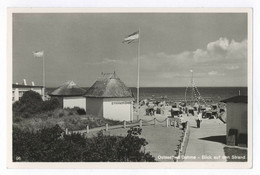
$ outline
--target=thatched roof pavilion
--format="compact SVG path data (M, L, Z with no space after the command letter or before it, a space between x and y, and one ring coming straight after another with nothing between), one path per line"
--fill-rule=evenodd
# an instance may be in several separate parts
M87 91L84 96L86 99L86 113L97 117L109 119L119 121L133 121L133 95L131 91L119 78L115 73L109 73L103 74L102 72L102 77L97 80Z
M51 96L60 96L58 97L65 96L81 96L85 94L86 90L80 87L72 81L68 81L66 82L59 87L49 94Z
M57 98L64 109L65 108L69 108L78 107L82 108L86 110L86 102L85 97L82 96L85 94L86 90L80 87L72 81L67 81L59 87L49 94L52 98Z
M114 71L114 73L110 73L102 74L102 77L97 80L87 91L84 96L87 97L91 97L112 98L128 98L128 97L132 98L133 96L132 92L131 91L117 76Z

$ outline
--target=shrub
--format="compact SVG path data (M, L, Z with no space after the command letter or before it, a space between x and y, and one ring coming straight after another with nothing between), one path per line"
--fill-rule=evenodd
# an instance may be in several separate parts
M57 125L51 128L45 128L37 132L33 132L23 131L14 127L13 130L13 161L34 162L87 162L92 161L90 162L125 161L154 161L155 159L150 154L141 151L141 147L142 147L148 144L145 139L132 135L130 131L126 137L118 136L107 136L100 132L97 137L88 138L86 139L79 134L64 135L64 131Z
M43 102L43 105L41 111L45 112L46 111L51 111L55 109L60 108L61 106L58 99L56 98L51 98L50 100L46 101Z
M84 109L80 108L77 110L77 113L80 115L85 115L86 113L86 111Z
M59 117L63 117L64 115L64 113L59 113Z
M80 115L86 115L86 113L85 109L77 107L72 107L74 108L65 108L69 111L72 112L72 111L77 114Z
M23 121L21 120L23 119L19 116L15 116L14 118L13 116L13 122L16 123Z
M31 118L32 114L31 116L31 113L27 112L25 112L21 114L21 117L24 118Z
M30 90L31 91L26 91L23 95L20 100L21 103L26 104L38 104L42 102L42 98L40 94L34 91Z
M29 90L31 91L26 91L21 98L20 101L15 102L13 105L13 110L14 116L19 116L23 118L30 118L34 116L34 114L39 114L37 113L52 111L58 108L60 108L60 104L57 98L51 98L51 99L46 101L42 101L41 95L34 91Z

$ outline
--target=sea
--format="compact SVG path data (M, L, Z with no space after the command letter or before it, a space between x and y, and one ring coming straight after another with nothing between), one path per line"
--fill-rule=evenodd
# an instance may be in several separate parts
M177 101L184 100L185 98L185 91L186 93L186 99L188 99L191 94L191 89L184 87L140 87L139 92L140 96L140 100L147 99L154 99L158 100L165 99L169 101ZM220 101L234 96L241 95L247 95L247 87L197 87L197 94L199 93L201 98L208 99L210 99L212 103L216 103ZM132 87L130 88L134 96L135 98L137 93L137 91L136 87ZM48 94L48 92L52 92L55 88L47 88L46 90ZM88 87L83 88L88 90Z
M185 98L185 91L186 93L186 99L190 99L192 95L191 92L191 88L183 87L147 87L143 88L140 88L139 92L140 96L140 99L148 99L152 97L152 98L157 99L166 99L169 101L177 101L184 100ZM220 101L234 96L241 95L247 95L247 87L197 87L196 93L197 95L199 94L201 99L202 98L210 100L211 100L212 103L216 103ZM131 89L135 96L136 96L136 88L131 88Z

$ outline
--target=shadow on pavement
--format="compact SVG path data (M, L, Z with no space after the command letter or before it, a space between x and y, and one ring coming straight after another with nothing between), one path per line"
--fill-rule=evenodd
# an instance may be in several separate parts
M226 135L220 135L218 136L212 136L208 137L200 138L200 140L205 140L214 142L218 142L224 144L226 144Z
M195 126L189 126L192 128L198 128Z

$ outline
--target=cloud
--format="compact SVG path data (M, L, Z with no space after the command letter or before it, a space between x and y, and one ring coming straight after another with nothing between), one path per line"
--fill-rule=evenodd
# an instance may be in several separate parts
M93 65L108 64L113 63L111 64L118 63L124 63L124 61L122 60L117 60L108 58L104 58L102 61L90 63L86 63L86 64Z
M216 75L222 76L226 75L224 73L220 73L216 71L211 71L207 73L209 74L207 75L214 76L218 76Z
M226 69L231 70L235 70L240 68L240 66L236 65L228 65L227 64Z
M239 42L222 37L215 41L210 42L203 48L198 48L194 50L185 50L179 53L173 54L162 52L144 54L140 56L140 78L142 83L153 86L160 86L155 84L156 83L162 82L170 86L177 86L181 84L189 83L191 75L190 70L194 69L194 77L196 77L197 84L201 85L218 84L227 84L226 81L230 84L235 81L240 82L241 78L245 77L247 70L247 39ZM136 78L137 59L135 57L122 60L106 58L96 62L88 64L97 65L105 67L113 66L113 68L119 72L126 74L125 77L130 78L134 82ZM214 76L214 82L211 80Z
M142 79L148 79L152 77L163 80L172 81L176 83L179 81L188 81L189 77L191 76L190 69L194 69L194 76L201 79L201 81L211 81L211 77L221 77L221 81L227 81L231 83L233 79L243 77L246 75L247 67L247 40L243 40L239 42L234 40L230 40L224 37L222 37L217 40L207 43L204 48L200 48L193 50L186 50L182 52L175 54L171 54L163 52L153 53L146 54L141 56L140 63L140 67ZM129 61L137 60L135 59Z
M222 50L223 51L227 51L229 47L229 40L226 38L221 38L223 37L219 38L219 40L212 42L208 43L207 48L208 51L213 52Z
M182 52L175 54L171 54L163 52L145 54L140 56L140 71L149 75L154 75L154 73L158 77L169 79L175 77L185 77L190 76L189 69L194 69L196 76L208 76L212 74L212 70L225 73L225 71L231 70L235 71L241 69L247 62L247 39L239 42L233 40L229 40L224 37L222 37L217 40L206 44L204 49L199 48L193 51L186 50ZM130 59L122 60L106 58L98 62L90 63L86 63L93 65L119 65L124 67L125 70L126 67L133 67L135 70L136 61L136 57ZM207 73L211 72L210 74Z
M166 69L168 70L173 69L178 70L184 68L188 70L192 67L202 67L207 65L212 66L217 66L217 67L221 66L231 70L239 69L241 67L235 65L237 61L244 63L248 62L247 61L247 39L240 42L237 42L233 40L230 41L226 38L222 37L215 41L211 42L207 44L205 49L197 49L194 51L184 51L180 53L176 54L169 54L162 52L152 54L142 55L141 59L142 67L143 69L157 71L161 69ZM234 66L225 66L226 64L232 65Z

